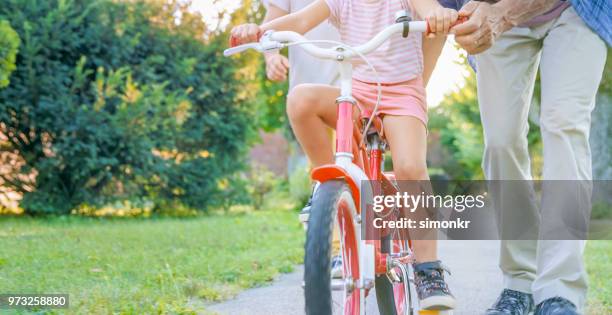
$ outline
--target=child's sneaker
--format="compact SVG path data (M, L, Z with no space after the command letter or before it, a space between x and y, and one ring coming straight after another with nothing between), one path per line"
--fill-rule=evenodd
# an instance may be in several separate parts
M413 265L414 270L416 287L420 308L426 310L444 310L453 309L455 306L455 297L451 294L447 284L444 279L444 271L448 271L442 266L440 261L433 261L431 262L419 263Z

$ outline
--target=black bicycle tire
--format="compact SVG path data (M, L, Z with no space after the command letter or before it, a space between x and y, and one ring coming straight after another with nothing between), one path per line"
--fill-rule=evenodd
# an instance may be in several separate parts
M332 297L331 284L330 280L332 247L333 225L337 211L336 207L340 198L344 192L350 192L347 184L342 180L332 180L323 183L319 186L313 199L308 224L307 236L305 245L304 274L304 280L305 308L306 314L319 315L332 314Z

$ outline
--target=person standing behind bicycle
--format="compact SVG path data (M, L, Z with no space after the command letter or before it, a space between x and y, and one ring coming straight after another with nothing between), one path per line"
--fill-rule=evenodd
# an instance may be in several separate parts
M526 182L532 179L527 139L528 113L538 68L541 82L540 123L543 145L543 180L590 181L592 177L589 137L591 115L606 59L606 43L612 44L611 1L502 0L495 4L473 1L466 4L459 13L470 17L468 21L451 29L456 41L469 53L475 54L477 73L478 97L485 139L483 169L487 180L521 180ZM512 215L522 218L521 224L533 222L540 224L540 236L536 230L527 240L501 240L500 267L503 273L505 288L491 308L486 311L487 315L511 314L525 315L534 311L534 315L574 315L580 313L586 301L587 278L582 257L586 241L546 239L542 234L543 227L564 215L558 207L551 206L550 200L555 198L543 193L541 208L527 190L519 195L513 194L507 199L504 190L495 196L501 206L497 210L502 222L508 222ZM590 196L588 190L574 192ZM579 209L573 207L574 215L578 215ZM569 197L575 199L573 193L567 193Z
M339 76L336 62L329 60L323 60L312 56L299 47L288 47L288 58L284 56L277 51L265 53L266 71L267 78L272 81L280 82L288 79L289 91L294 87L304 83L316 83L336 86L338 82ZM266 23L302 9L313 2L313 0L265 0L266 12L263 23ZM337 30L329 23L323 22L305 34L308 39L340 41L340 36ZM339 255L332 256L332 274L337 277L341 275L342 271L342 261ZM299 213L299 219L304 225L308 220L308 216L312 203L312 195Z
M312 56L299 47L288 47L288 58L279 53L278 51L265 53L266 70L266 74L269 80L278 82L283 81L288 79L289 89L289 93L295 86L306 83L332 85L336 85L339 78L336 62L329 60L323 60ZM263 23L266 23L289 14L300 10L312 3L314 0L265 0L266 12ZM324 22L316 26L311 30L304 34L307 39L340 41L340 36L337 30L330 23ZM311 206L311 197L298 216L303 223L307 221L307 216Z
M338 78L337 64L334 61L322 60L309 55L298 47L289 47L288 58L277 52L269 52L265 54L266 70L267 79L277 82L288 80L289 90L298 85L304 83L318 83L331 85L335 85ZM300 10L314 1L312 0L265 0L266 12L263 22L264 24L273 20L291 13ZM330 24L325 22L318 25L304 35L307 39L330 40L338 41L340 37L336 29Z
M427 133L427 109L423 76L422 34L411 33L404 39L399 33L367 57L378 73L382 86L382 99L377 112L383 116L384 132L391 150L395 175L398 180L429 180L426 163ZM456 10L443 8L436 0L413 0L410 4L405 0L317 0L305 8L262 25L246 24L234 27L231 34L239 43L256 42L265 30L289 30L303 34L328 19L338 28L343 42L351 46L355 46L365 42L387 26L395 23L395 12L410 9L419 16L427 18L433 36L444 36L459 17ZM314 166L334 163L332 143L328 130L335 127L337 116L336 108L333 104L340 93L339 88L322 84L303 84L293 88L288 98L287 109L292 128L298 140ZM452 309L456 304L444 278L444 269L437 257L437 242L433 240L414 240L413 247L416 260L414 268L419 303L422 309ZM376 79L363 62L355 62L353 70L353 97L362 112L372 111L377 101Z

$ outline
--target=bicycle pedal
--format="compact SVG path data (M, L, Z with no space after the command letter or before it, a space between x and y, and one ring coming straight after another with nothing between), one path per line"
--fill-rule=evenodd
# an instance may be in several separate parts
M408 280L411 281L410 276L410 275L404 275L402 271L398 274L398 267L404 264L401 259L404 256L400 257L393 257L389 256L389 259L387 265L387 270L388 270L386 274L388 279L392 282L398 283L403 282L405 277L407 276ZM404 268L399 269L404 270Z
M388 278L391 282L393 282L397 283L402 282L402 278L399 276L395 270L396 269L390 269L386 274Z

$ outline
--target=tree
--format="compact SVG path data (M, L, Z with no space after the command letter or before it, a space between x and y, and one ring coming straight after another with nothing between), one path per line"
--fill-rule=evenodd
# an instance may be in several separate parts
M22 40L22 47L17 56L16 69L11 77L11 84L0 92L0 133L7 138L2 150L11 154L13 169L0 175L5 185L23 194L21 206L28 213L68 213L79 204L101 202L110 198L147 197L165 201L176 201L198 209L205 209L219 198L219 183L243 167L243 151L253 131L247 103L239 93L240 82L234 75L236 65L220 55L226 39L221 36L205 36L207 31L199 15L191 13L178 2L156 1L64 0L6 0L0 8L0 19L9 20Z
M7 20L0 20L0 88L6 87L9 83L10 74L15 70L16 57L20 43L18 35L11 27Z

